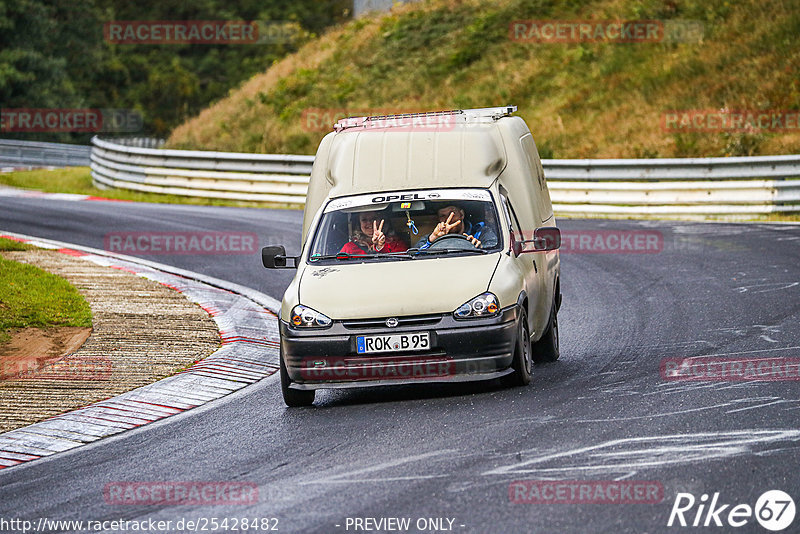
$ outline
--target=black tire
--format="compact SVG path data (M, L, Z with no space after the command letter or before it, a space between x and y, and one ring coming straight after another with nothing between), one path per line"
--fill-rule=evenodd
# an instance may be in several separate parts
M291 381L288 375L282 353L280 356L280 377L282 393L285 404L289 407L303 407L310 406L314 403L315 394L315 390L298 390L288 388Z
M539 364L557 361L560 356L557 311L555 301L551 310L551 315L548 327L546 331L540 339L540 340L533 344L532 351L534 363Z
M532 352L526 311L522 310L518 327L518 331L512 366L514 373L504 376L503 381L506 386L512 387L528 385L531 381L533 361L531 356Z

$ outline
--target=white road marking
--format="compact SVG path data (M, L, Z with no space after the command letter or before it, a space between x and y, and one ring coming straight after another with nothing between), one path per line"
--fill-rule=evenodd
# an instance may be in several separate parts
M642 469L731 457L753 452L753 448L783 441L800 441L800 430L752 430L652 436L612 440L595 445L550 454L486 471L482 475L516 475L529 474L537 477L544 475L568 477L573 476L584 476L588 473L625 473ZM548 463L558 467L547 467ZM627 446L630 450L620 451ZM568 465L570 458L573 463Z
M648 414L640 416L628 416L616 418L594 419L577 420L576 423L599 423L631 420L646 419L661 417L665 417L719 408L730 406L730 401L725 403L682 410L672 412L668 412L656 414Z
M695 390L711 388L720 388L721 384L720 382L709 382L711 383L703 382L698 383L682 382L678 383L672 382L662 382L656 386L658 387L667 386L671 386L671 389L663 389L659 391L647 392L643 393L643 395L658 395L676 393L683 393Z
M777 400L763 404L741 408L733 410L730 410L725 413L729 414L754 409L761 408L772 405L793 402L797 401L792 401L781 399L782 400Z
M432 452L400 458L363 468L309 481L300 482L301 485L326 483L376 482L381 481L404 480L439 478L448 476L450 475L424 475L404 477L368 478L349 478L363 474L370 473L414 462L418 462L432 457L459 452L454 449L447 449L445 450Z
M772 287L769 289L763 289L755 292L758 293L762 293L782 290L787 289L800 285L800 282L794 281L796 282L776 282L760 284L757 284L749 286L740 286L733 289L739 292L739 293L743 293L747 292L751 289L762 287Z
M780 347L765 349L750 350L746 351L742 351L723 353L716 353L699 356L685 357L684 360L689 360L706 358L718 356L727 356L741 354L747 354L778 351L793 350L800 349L800 346L792 346L790 347Z
M762 382L754 381L746 381L742 382L736 382L728 384L718 388L719 390L736 389L751 389L758 386Z
M676 347L697 345L700 344L712 345L714 344L706 340L694 340L696 341L672 342L664 343L648 345L642 345L636 348L641 349L666 348L672 348ZM627 363L637 363L634 361L632 362L624 362Z
M395 477L373 478L346 479L342 480L334 479L325 479L309 482L301 482L300 485L319 484L345 484L356 483L379 482L407 481L414 480L441 478L443 478L451 476L447 474L443 474L441 475L424 475L402 476Z

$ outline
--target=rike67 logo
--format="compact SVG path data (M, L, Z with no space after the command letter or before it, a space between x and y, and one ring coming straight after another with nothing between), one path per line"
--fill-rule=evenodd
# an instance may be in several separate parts
M786 493L779 490L771 490L762 494L757 500L754 507L743 503L735 505L721 503L719 492L714 493L709 503L709 495L704 494L698 499L690 493L678 493L672 507L668 521L667 526L693 527L726 526L736 528L752 523L753 517L764 528L771 531L782 531L789 527L793 522L796 510L794 500Z

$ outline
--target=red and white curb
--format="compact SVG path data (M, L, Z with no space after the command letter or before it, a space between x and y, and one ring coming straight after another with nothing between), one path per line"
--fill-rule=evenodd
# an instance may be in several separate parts
M217 351L186 370L157 382L26 427L0 434L0 469L13 466L80 446L202 405L225 396L275 373L279 368L279 335L276 315L281 304L275 299L246 287L188 271L136 258L56 241L0 231L0 236L68 254L96 264L123 270L158 282L179 292L205 309L213 318L219 329L222 345Z

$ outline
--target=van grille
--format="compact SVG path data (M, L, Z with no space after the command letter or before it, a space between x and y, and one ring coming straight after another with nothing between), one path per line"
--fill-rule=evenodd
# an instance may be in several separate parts
M416 326L432 325L438 323L442 318L442 314L434 314L432 315L420 315L414 316L398 317L398 324L397 328ZM345 320L341 322L345 328L352 329L386 328L386 318L373 318L371 319Z

